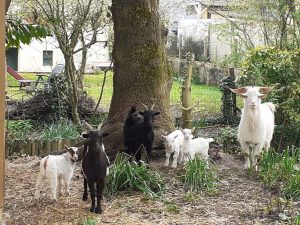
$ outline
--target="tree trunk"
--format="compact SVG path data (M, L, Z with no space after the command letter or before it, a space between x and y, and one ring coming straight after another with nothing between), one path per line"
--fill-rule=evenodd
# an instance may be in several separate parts
M111 133L105 140L107 148L123 148L123 125L131 106L136 105L139 110L143 110L141 102L149 107L155 102L155 110L161 113L155 122L155 145L161 142L160 138L160 134L165 131L169 131L173 128L172 121L170 114L170 91L172 84L171 74L167 63L164 43L162 39L161 26L158 10L159 5L157 0L112 0L112 14L114 25L114 35L113 58L114 66L113 89L113 94L107 122L103 129Z
M79 120L78 109L78 95L76 82L75 71L76 71L74 63L73 54L66 54L65 57L65 74L67 78L68 87L69 95L69 100L71 109L72 117L75 123L79 124L80 118Z

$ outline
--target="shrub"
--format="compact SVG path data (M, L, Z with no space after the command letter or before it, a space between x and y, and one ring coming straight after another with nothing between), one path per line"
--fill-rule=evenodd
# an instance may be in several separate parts
M124 153L118 153L114 163L110 169L110 172L107 178L106 187L105 191L109 196L120 191L124 191L128 192L137 191L141 192L151 197L158 197L162 193L164 186L163 181L160 176L157 172L151 171L147 165L143 163L139 165L134 161L129 161L130 157Z
M300 148L296 148L291 148L285 149L282 153L278 153L273 150L268 151L263 153L262 157L259 163L260 167L259 175L267 186L271 188L278 189L280 193L289 198L300 199L300 176L297 162L300 158Z
M185 174L183 178L184 180L185 186L189 188L191 193L192 192L201 191L213 192L217 191L217 178L216 176L209 167L207 162L197 157L196 156L194 160L189 160L185 166Z
M274 137L273 143L275 143L277 149L283 149L289 145L300 145L299 137L289 140L289 134L292 133L298 137L300 136L300 78L299 74L300 62L300 49L286 50L278 49L274 47L258 47L247 52L245 59L242 64L242 71L239 83L242 85L276 85L276 88L270 93L268 98L270 100L278 105L276 116L276 124L282 129L278 131L280 135Z

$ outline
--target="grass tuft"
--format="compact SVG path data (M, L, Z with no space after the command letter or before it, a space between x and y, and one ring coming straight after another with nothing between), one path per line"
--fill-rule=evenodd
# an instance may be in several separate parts
M194 160L189 160L185 166L185 171L184 180L185 186L189 188L191 192L204 191L209 193L212 194L217 192L217 178L213 171L210 169L207 162L197 157L196 156Z
M106 190L105 191L109 196L120 191L124 191L129 192L136 191L141 192L145 194L151 198L159 197L162 193L164 186L163 181L160 176L157 172L151 171L147 165L143 163L139 165L134 161L130 162L130 157L124 153L118 153L114 163L110 169L110 172L107 178Z
M278 153L273 150L271 150L262 154L262 157L259 163L260 165L259 176L267 186L273 189L278 189L286 198L300 199L300 174L298 170L299 164L298 160L300 159L300 148L291 147L285 150L281 153Z

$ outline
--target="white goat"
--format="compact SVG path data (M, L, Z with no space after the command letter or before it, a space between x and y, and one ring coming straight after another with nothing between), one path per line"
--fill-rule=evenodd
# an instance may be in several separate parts
M275 106L273 103L269 102L261 104L261 99L266 97L266 96L272 89L268 87L243 87L236 89L231 89L232 92L238 94L244 98L244 108L243 108L240 122L238 132L238 139L241 145L243 153L246 159L244 169L250 168L251 162L257 171L257 159L263 148L264 147L267 151L270 146L270 143L272 139L274 128L274 118ZM252 155L250 149L250 144L252 147Z
M190 158L190 159L194 159L196 154L197 155L198 155L203 159L208 161L208 157L209 157L208 153L209 147L209 143L214 141L214 139L212 138L206 138L208 139L203 138L199 138L191 139L193 138L193 134L192 134L195 129L196 128L191 128L193 129L181 129L182 132L184 136L183 145L182 150L185 162Z
M183 160L182 148L183 140L183 134L180 130L176 130L166 136L162 135L165 141L166 158L165 162L165 166L168 166L169 164L170 155L173 153L173 162L171 167L174 168L178 167L177 166L177 160L180 164Z
M77 147L70 147L64 146L67 152L60 155L50 155L43 158L40 163L40 171L36 183L35 199L39 199L41 189L44 182L45 178L48 178L50 182L51 199L57 201L56 194L57 184L58 186L59 194L63 196L63 192L62 187L65 182L66 194L69 195L70 184L74 169L76 161L77 161L78 157L77 153L78 149Z

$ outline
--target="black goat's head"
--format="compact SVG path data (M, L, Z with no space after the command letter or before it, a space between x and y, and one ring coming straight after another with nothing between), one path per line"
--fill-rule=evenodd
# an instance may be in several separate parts
M87 133L83 133L82 136L82 137L86 138L86 140L85 144L94 145L94 146L98 146L98 145L103 148L103 138L109 135L109 133L102 133L100 130L102 123L98 125L98 128L96 130L91 126L87 123L84 120L83 122L87 129Z
M139 112L139 114L144 116L144 123L149 124L149 125L153 123L155 116L159 115L161 113L159 112L154 111L154 106L155 104L152 105L150 111L147 106L142 103L142 104L145 108L145 111L141 112Z

